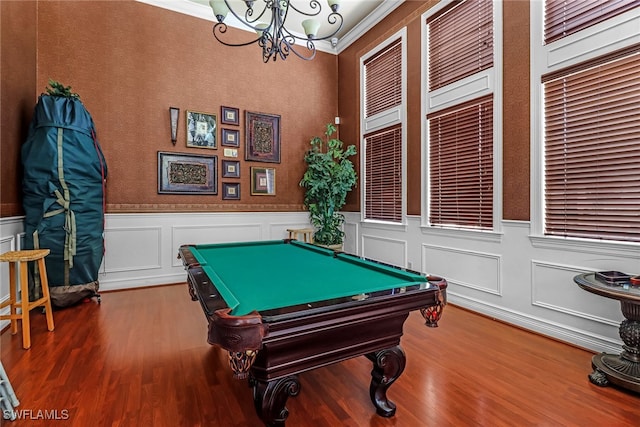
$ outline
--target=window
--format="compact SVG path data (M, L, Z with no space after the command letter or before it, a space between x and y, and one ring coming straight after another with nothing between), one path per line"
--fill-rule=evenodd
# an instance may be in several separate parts
M640 20L640 4L636 1L633 7L626 1L599 1L594 8L586 7L588 2L576 2L585 6L579 13L563 13L563 32L546 29L544 38L551 50L573 45L589 47L581 51L574 48L569 53L577 59L572 63L555 66L540 67L539 84L541 88L540 108L543 125L539 131L542 137L541 164L543 186L540 199L542 207L542 234L549 236L602 240L620 242L640 242L640 173L635 165L640 161L640 49L640 43L632 43ZM558 1L546 0L544 13L545 19L556 12ZM631 22L628 32L624 24ZM553 42L562 39L561 45Z
M434 224L465 226L491 230L493 222L492 216L493 196L493 97L487 97L470 104L436 113L429 118L429 130L430 150L429 154L431 199L430 222Z
M604 0L577 1L555 0L547 0L545 7L545 20L544 24L545 40L547 44L611 18L633 8L638 6L638 0Z
M494 230L496 210L494 205L495 181L495 157L494 110L497 106L494 97L496 73L494 69L494 2L479 0L467 0L460 2L451 2L426 17L427 51L427 63L425 79L428 83L426 102L427 138L428 210L427 220L430 225L481 230Z
M427 19L429 30L428 48L429 52L429 62L428 77L430 90L435 90L473 74L489 68L493 66L493 10L491 1L477 0L467 0L461 3L452 3L450 8Z
M364 169L363 202L364 206L363 215L364 219L398 223L403 222L403 124L405 97L405 66L403 62L403 36L396 35L361 60L363 79L363 117L362 121L363 137L363 161Z
M401 156L402 138L401 125L388 129L384 129L365 136L365 143L367 155L366 162L365 216L366 218L397 222L402 222L402 161Z

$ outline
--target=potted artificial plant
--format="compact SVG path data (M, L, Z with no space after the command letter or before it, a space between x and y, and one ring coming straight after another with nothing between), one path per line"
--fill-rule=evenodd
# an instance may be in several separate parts
M309 211L310 221L314 228L314 243L321 245L335 247L342 246L344 233L341 228L345 218L339 211L344 206L347 194L356 184L357 176L353 164L348 158L356 154L356 149L354 145L350 145L345 149L341 140L332 137L336 131L336 127L332 123L326 124L325 139L317 136L311 139L311 148L305 155L304 159L307 165L307 169L299 185L305 188L304 206Z

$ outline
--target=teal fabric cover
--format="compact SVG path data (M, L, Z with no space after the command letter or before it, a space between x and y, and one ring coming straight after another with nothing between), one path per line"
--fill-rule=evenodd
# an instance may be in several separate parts
M52 251L46 258L46 264L49 286L83 285L97 280L104 252L104 183L107 173L107 166L97 139L92 118L79 99L45 95L39 96L26 141L22 146L23 184L23 205L25 213L25 249L38 248L48 248Z

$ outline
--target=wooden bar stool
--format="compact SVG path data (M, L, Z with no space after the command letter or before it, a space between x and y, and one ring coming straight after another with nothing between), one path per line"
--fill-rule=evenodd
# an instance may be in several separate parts
M45 262L44 258L50 253L50 249L37 249L33 250L23 250L6 252L0 255L0 261L10 263L9 267L10 279L9 283L10 287L10 299L0 304L0 309L10 305L10 315L0 315L0 320L11 320L11 334L17 334L17 320L22 320L23 342L23 349L29 349L31 345L30 332L30 323L29 312L34 308L42 306L45 310L48 330L53 332L54 328L54 323L49 291ZM27 262L36 260L39 277L42 289L42 297L35 301L29 302L28 275ZM21 301L17 300L17 280L16 269L18 264L20 267L20 283ZM18 307L22 312L17 314Z
M289 229L285 230L289 233L289 239L295 239L300 240L297 235L301 234L303 239L302 241L308 243L313 243L313 233L314 229L312 228L304 228L300 229Z

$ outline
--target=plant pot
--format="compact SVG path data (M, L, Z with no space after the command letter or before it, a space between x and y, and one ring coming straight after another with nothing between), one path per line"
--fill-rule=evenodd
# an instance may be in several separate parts
M315 245L319 246L336 251L343 251L343 244L324 245L322 244L315 243Z

